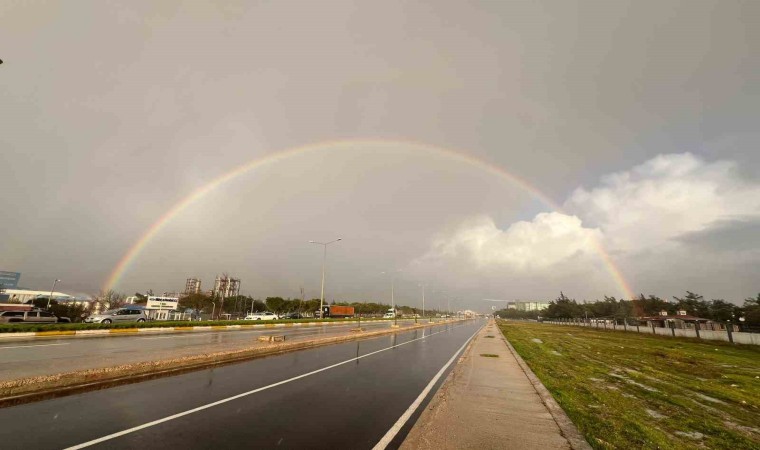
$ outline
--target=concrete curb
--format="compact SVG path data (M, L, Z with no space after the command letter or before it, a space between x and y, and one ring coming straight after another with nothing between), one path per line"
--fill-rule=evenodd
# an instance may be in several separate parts
M337 322L303 322L289 323L238 325L217 325L174 327L122 328L82 330L67 330L9 333L0 333L0 341L24 338L49 337L67 337L122 336L131 334L150 333L177 333L219 331L230 331L260 329L290 327L309 327L329 325L344 325L359 322L355 320L348 320ZM383 323L386 321L374 320L366 320L365 323ZM447 323L447 321L439 321L432 324ZM402 319L408 321L414 319Z
M512 354L540 397L542 401L547 408L560 429L561 433L568 441L572 449L577 450L592 450L592 448L585 439L565 412L555 400L547 389L514 348L504 335L496 323L500 335Z
M103 389L124 384L129 384L165 376L169 376L207 368L225 365L288 352L371 338L445 324L462 322L466 319L447 322L420 323L403 329L394 328L360 333L349 333L345 335L288 343L284 343L230 352L220 352L202 355L198 357L143 362L129 365L85 370L52 375L12 380L0 383L0 387L5 393L0 399L0 408L52 398L60 397L93 390ZM35 388L34 384L44 382L49 384Z

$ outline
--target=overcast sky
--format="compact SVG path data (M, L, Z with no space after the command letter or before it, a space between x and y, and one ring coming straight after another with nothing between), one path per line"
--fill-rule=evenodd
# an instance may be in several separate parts
M420 283L428 283L428 304L454 298L460 307L491 308L483 299L549 299L563 292L580 300L625 295L598 252L602 246L635 292L669 297L690 290L739 303L760 289L760 1L395 1L94 1L68 2L0 1L0 209L1 213L0 270L22 272L21 285L45 290L56 277L64 293L97 293L126 251L168 210L199 187L244 164L294 147L328 142L317 149L241 175L199 199L167 223L130 265L115 288L126 293L182 290L186 277L201 277L206 288L223 272L242 279L243 293L260 297L272 295L319 297L322 252L308 240L345 239L329 247L327 299L390 301L390 279L380 272L397 270L397 303L419 304ZM427 147L451 149L522 178L552 201L554 207L506 178ZM328 144L335 140L362 140L353 145Z

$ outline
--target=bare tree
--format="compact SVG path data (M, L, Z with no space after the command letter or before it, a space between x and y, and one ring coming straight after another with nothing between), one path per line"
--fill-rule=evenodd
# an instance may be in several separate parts
M108 291L101 290L96 297L96 301L102 305L102 309L113 309L121 307L125 305L126 297L124 293L117 292L112 289L106 290Z

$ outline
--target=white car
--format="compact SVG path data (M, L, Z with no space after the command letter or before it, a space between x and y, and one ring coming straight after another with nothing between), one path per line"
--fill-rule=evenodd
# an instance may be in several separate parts
M259 313L256 313L247 315L244 319L245 320L277 320L279 319L278 315L275 314L271 312L263 312Z
M395 318L395 314L390 312L386 313L385 313L383 317L385 319L391 319Z

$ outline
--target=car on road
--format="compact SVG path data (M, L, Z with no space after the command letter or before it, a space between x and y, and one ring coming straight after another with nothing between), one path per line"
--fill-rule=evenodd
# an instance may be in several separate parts
M70 322L70 318L61 318L47 311L34 310L32 311L4 311L0 312L0 323L59 323Z
M302 314L298 312L291 312L279 317L282 319L300 319L304 318Z
M140 309L134 309L120 308L103 312L103 313L91 315L84 319L84 323L98 323L107 324L119 322L145 322L148 318L144 310Z
M279 318L276 314L266 311L268 312L261 312L247 315L244 319L245 320L276 320Z
M392 319L396 317L394 313L390 312L383 314L383 319Z

